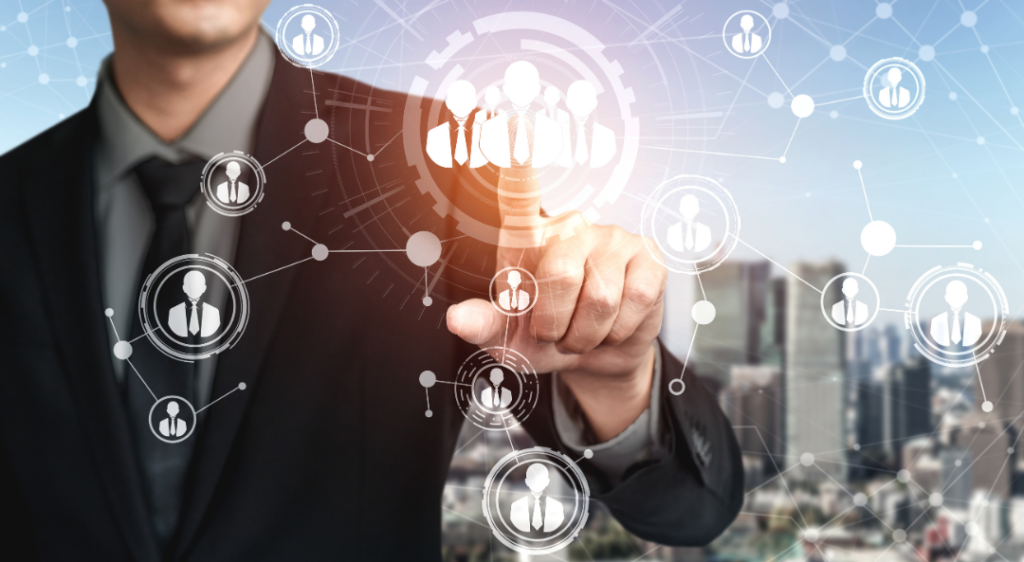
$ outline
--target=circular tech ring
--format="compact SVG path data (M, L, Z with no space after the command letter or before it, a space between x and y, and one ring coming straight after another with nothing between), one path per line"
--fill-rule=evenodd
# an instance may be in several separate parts
M178 396L165 396L154 402L149 414L149 423L151 431L155 437L168 444L176 444L187 440L194 432L197 414L192 404L188 401ZM168 410L169 405L176 408L175 415L170 417ZM186 409L182 409L178 404L184 404Z
M506 348L494 347L478 350L463 362L456 374L454 389L456 402L465 417L475 425L485 430L502 431L517 426L532 413L537 404L540 387L539 377L527 359L516 351ZM495 360L492 352L500 358Z
M914 114L924 101L926 85L923 73L913 62L899 57L893 57L876 62L866 73L863 88L863 95L870 109L877 115L885 119L896 120L904 119ZM891 71L897 71L896 75L899 80L895 87L891 87L887 77ZM905 88L900 84L907 84L912 88ZM904 92L910 99L903 97ZM886 91L885 95L882 94L882 89Z
M294 65L304 68L317 68L330 60L340 46L340 30L337 22L328 9L312 4L302 4L289 9L279 20L275 34L275 41L282 55Z
M740 218L738 209L730 193L715 181L701 176L679 175L662 183L646 201L642 212L641 228L647 248L654 258L674 272L694 275L713 269L723 262L735 248L739 240Z
M562 93L562 101L571 82L585 80L593 85L600 101L595 115L613 130L619 142L615 155L607 165L592 169L587 166L564 168L554 165L539 169L546 214L554 218L545 224L545 236L569 237L587 221L596 222L602 215L602 209L615 203L625 188L636 163L640 137L639 119L631 113L635 95L620 79L625 69L616 61L609 60L603 53L605 46L593 35L578 25L553 15L533 12L504 12L474 20L472 31L456 31L447 37L447 45L427 57L426 62L435 72L432 77L415 76L410 87L404 114L404 130L423 133L402 135L406 159L419 175L416 184L421 193L429 193L435 201L434 209L439 215L456 220L458 230L484 243L498 245L499 228L488 220L488 216L474 212L475 205L462 205L445 183L434 178L433 165L426 156L424 140L430 127L440 122L449 85L458 80L467 80L475 85L480 106L484 105L484 93L489 88L500 88L505 67L517 60L528 60L539 68L542 88L553 87ZM465 188L475 191L476 203L487 204L486 199L496 199L497 187L474 170L459 179ZM491 56L478 56L481 45L501 45L506 52ZM542 244L544 239L524 237L517 242L525 246ZM475 56L481 63L468 69L462 66ZM498 112L512 110L506 100ZM580 214L562 212L579 209Z
M239 151L228 153L221 153L210 159L204 168L201 178L201 190L206 198L208 206L222 215L233 217L245 215L254 209L263 200L266 178L262 166L251 156Z
M954 266L938 266L928 271L915 282L908 295L905 316L905 326L914 339L916 348L923 356L940 365L954 368L972 366L986 359L1005 337L1009 311L1007 299L999 283L989 273L969 264L959 263ZM930 318L921 315L922 302L928 297L928 305L942 307L942 312ZM981 318L992 318L982 324Z
M241 337L248 323L250 311L249 295L243 280L231 266L219 258L209 255L188 254L167 261L145 279L139 297L138 305L140 318L147 338L154 347L170 357L183 361L193 361L208 358L232 347Z
M494 535L504 544L515 551L531 555L548 554L564 548L576 538L585 525L589 516L589 504L590 490L587 480L577 464L564 454L545 447L534 447L507 454L492 468L484 484L483 513ZM541 510L535 511L537 501L543 505Z

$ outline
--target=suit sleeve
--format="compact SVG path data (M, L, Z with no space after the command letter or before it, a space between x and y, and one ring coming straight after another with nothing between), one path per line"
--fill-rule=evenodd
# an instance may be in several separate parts
M661 346L663 373L660 392L662 422L668 430L668 453L657 460L633 465L619 483L612 485L604 474L588 460L581 460L579 464L589 480L593 498L605 504L624 528L642 539L672 546L702 546L713 540L734 520L743 503L744 476L740 451L729 421L719 407L716 399L688 369L684 374L685 391L677 396L669 392L669 384L683 369L681 363ZM559 438L553 420L553 395L543 392L534 413L522 424L539 445L562 451L567 449Z
M35 534L30 519L29 505L18 483L10 463L9 450L6 443L0 443L0 506L2 506L5 523L0 526L0 551L5 555L4 559L9 559L27 562L35 561L39 559L34 543Z

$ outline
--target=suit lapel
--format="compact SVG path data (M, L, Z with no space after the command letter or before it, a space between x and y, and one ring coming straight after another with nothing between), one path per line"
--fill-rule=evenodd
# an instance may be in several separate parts
M282 223L287 221L299 232L314 237L317 210L309 194L328 188L328 170L322 168L323 159L305 152L327 152L327 144L314 145L307 143L287 154L282 155L303 139L304 124L315 117L309 70L294 66L278 55L271 84L260 119L254 157L261 163L274 162L264 170L267 177L266 196L258 208L243 217L234 267L245 280L311 257L312 245L299 236L282 230ZM178 554L186 553L197 534L214 496L240 427L255 393L260 374L290 294L292 283L302 265L281 270L246 283L252 306L252 318L244 334L236 345L219 356L211 400L217 399L244 382L247 388L207 410L179 533ZM319 85L316 98L321 100L327 88Z
M92 162L93 147L98 134L96 107L94 103L64 124L65 130L56 133L54 143L32 168L39 174L32 185L25 185L24 196L36 266L40 274L47 313L53 329L56 348L77 404L77 418L93 453L93 462L117 523L135 560L158 560L157 547L148 525L141 484L130 445L130 434L112 367L101 295L94 210L94 193ZM61 158L61 166L46 161L53 158ZM116 311L120 314L129 314L133 311Z

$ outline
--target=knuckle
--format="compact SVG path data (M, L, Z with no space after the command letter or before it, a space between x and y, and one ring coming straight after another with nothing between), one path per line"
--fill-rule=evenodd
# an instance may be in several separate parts
M580 300L580 306L585 310L602 314L606 314L617 309L620 301L619 296L607 288L585 290Z
M625 289L626 299L635 306L646 309L654 306L661 295L660 287L650 282L641 281L629 284Z

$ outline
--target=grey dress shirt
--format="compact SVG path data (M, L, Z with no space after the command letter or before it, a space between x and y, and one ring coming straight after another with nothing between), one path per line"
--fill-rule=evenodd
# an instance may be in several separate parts
M259 115L271 83L276 57L274 42L261 32L253 49L233 78L189 130L179 139L166 143L137 118L121 97L115 84L109 57L101 67L97 92L100 137L95 156L95 213L99 239L101 281L104 305L114 310L113 322L120 337L128 337L137 308L141 270L155 226L152 209L133 171L135 166L155 155L175 164L193 156L207 160L220 153L237 150L252 153ZM592 463L616 482L632 463L658 456L658 443L664 434L658 413L658 390L661 377L660 356L657 355L650 407L628 428L606 443L592 444L587 441L584 417L570 391L558 389L556 374L552 389L561 399L554 400L556 428L563 442L578 456L588 447L595 452ZM241 219L221 215L208 206L199 192L186 211L193 253L211 253L231 264L234 258ZM197 409L209 403L216 363L215 356L197 362ZM121 383L126 375L124 362L111 355L116 375Z

